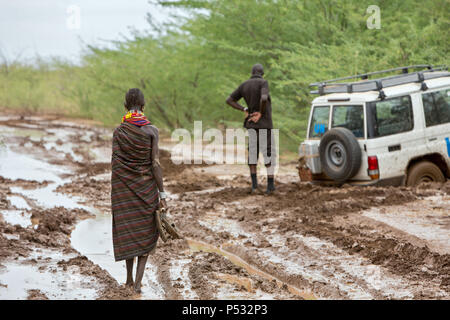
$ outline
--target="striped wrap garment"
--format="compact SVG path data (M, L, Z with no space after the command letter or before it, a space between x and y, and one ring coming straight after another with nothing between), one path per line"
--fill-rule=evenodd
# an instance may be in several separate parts
M114 255L116 261L127 259L147 254L155 248L159 235L156 225L155 212L158 208L159 202L159 195L157 185L152 173L151 160L151 145L152 141L149 135L138 126L124 121L120 126L115 129L113 137L111 189L112 220Z

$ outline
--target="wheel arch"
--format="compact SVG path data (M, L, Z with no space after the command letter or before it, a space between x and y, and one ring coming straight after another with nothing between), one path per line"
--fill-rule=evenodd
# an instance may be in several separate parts
M408 175L410 168L415 164L422 161L427 161L431 162L437 166L442 172L446 178L450 178L450 169L442 155L438 153L432 153L430 154L422 155L411 159L408 164L406 170L406 175Z

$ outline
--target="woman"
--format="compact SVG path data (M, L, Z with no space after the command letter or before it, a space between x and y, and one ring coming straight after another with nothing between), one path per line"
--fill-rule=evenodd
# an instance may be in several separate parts
M116 261L126 260L127 276L126 285L134 288L137 293L141 293L141 283L148 255L154 253L159 235L156 225L155 212L159 207L166 207L166 196L163 186L162 172L158 157L158 129L147 119L143 113L145 103L143 94L138 88L133 88L126 93L124 106L127 112L122 120L122 124L116 128L113 134L111 192L113 237L114 253ZM138 257L136 276L134 283L132 273L134 257Z

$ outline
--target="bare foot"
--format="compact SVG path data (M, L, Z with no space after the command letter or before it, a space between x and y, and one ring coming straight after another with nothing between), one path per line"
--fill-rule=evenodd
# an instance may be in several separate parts
M128 287L133 287L134 286L134 282L132 281L127 281L125 285Z
M142 293L141 288L141 286L139 285L134 285L134 290L137 294L141 294Z

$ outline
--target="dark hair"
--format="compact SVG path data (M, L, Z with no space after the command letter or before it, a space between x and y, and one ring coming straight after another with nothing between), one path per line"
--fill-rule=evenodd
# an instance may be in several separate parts
M135 108L142 110L143 106L145 105L145 101L144 96L141 90L137 88L132 88L126 93L125 98L124 107L128 110Z
M263 76L264 74L264 70L262 65L260 64L255 64L252 68L252 75L256 75Z

